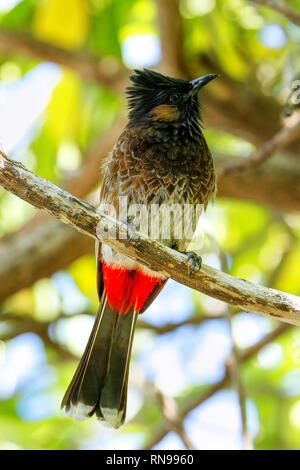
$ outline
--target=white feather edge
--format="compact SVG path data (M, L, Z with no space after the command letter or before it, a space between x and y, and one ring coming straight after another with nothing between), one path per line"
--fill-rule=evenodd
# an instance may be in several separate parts
M101 408L101 411L105 420L106 421L102 421L103 417L100 422L106 423L106 425L112 426L112 427L116 429L116 428L120 427L120 423L123 416L124 411L123 411L116 413L116 409L105 408Z
M145 274L150 277L155 277L161 279L165 279L165 276L148 268L144 266L132 259L114 250L109 246L105 244L102 244L102 258L104 262L117 269L123 268L130 270L137 270L141 271Z
M90 414L94 407L86 405L81 402L79 402L75 405L71 405L69 409L63 408L63 413L67 416L79 422L81 422L89 418Z

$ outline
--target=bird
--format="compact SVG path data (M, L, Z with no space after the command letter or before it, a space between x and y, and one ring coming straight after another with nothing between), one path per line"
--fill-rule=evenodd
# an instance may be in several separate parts
M126 91L129 111L127 124L117 141L111 153L104 159L102 184L100 194L100 205L110 215L127 224L129 244L134 230L142 228L139 210L133 211L133 215L128 216L128 209L146 208L145 222L149 222L149 210L155 209L156 230L155 236L164 244L185 254L190 269L188 275L192 275L193 270L201 267L201 257L197 254L186 250L195 230L201 211L206 209L208 202L214 199L216 191L216 176L213 157L204 138L199 91L219 75L207 74L191 81L169 77L149 69L135 69L129 78L131 82ZM80 422L94 415L110 427L118 428L125 422L129 367L133 338L137 317L147 309L161 291L167 281L165 275L154 271L118 252L106 243L98 241L96 245L97 273L97 286L99 298L99 309L85 350L72 380L63 398L61 406L66 415ZM177 229L186 207L192 209L187 234ZM169 207L173 212L170 217L165 216ZM184 210L178 216L174 207ZM127 210L120 209L125 200ZM149 226L145 229L149 237ZM124 211L125 219L120 216Z

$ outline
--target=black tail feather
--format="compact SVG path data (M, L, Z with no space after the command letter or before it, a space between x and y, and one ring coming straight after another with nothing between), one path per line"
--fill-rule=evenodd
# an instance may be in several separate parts
M116 323L110 357L109 369L102 391L98 407L96 411L97 415L109 423L116 428L123 424L126 416L127 389L130 357L135 326L138 313L131 309L124 315L119 315Z
M99 309L88 343L72 380L63 399L61 407L65 410L67 415L79 421L83 420L96 413L97 417L108 422L112 426L117 428L125 421L128 375L131 349L136 320L138 313L131 309L126 315L118 313L109 306L104 292Z

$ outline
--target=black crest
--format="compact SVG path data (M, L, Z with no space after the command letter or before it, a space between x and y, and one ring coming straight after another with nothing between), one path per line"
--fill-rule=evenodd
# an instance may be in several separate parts
M168 98L172 93L177 92L184 95L190 92L192 88L191 83L182 79L169 77L148 69L144 69L142 70L134 70L134 73L129 77L132 83L127 89L126 92L128 99L128 104L130 111L130 118L140 118L144 116L154 107L167 101Z

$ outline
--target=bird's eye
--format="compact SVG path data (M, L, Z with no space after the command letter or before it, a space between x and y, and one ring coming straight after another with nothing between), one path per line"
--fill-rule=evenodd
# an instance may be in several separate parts
M169 97L169 102L174 103L172 104L177 103L180 101L181 97L182 96L178 93L172 93Z

